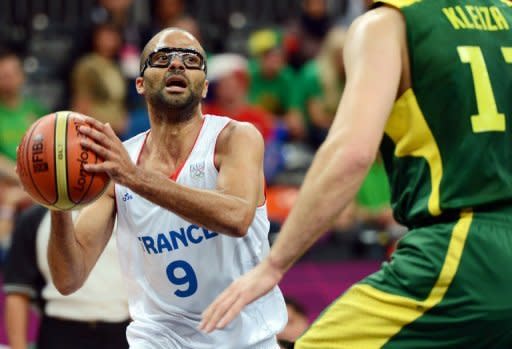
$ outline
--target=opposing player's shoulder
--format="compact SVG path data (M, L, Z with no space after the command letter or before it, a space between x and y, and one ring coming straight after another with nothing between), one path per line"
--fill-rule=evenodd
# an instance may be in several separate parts
M396 30L402 33L405 33L405 21L403 16L398 7L387 3L382 3L382 5L371 10L358 17L351 25L349 31L349 35L357 33L360 35L362 34L373 35L380 34L379 35L388 35L390 30Z

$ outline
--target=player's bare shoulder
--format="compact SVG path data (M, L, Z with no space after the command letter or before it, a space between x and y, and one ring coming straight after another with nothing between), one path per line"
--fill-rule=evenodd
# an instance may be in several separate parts
M398 96L410 87L410 66L408 54L406 26L405 18L398 8L388 4L384 4L367 12L359 17L354 21L349 29L344 50L345 62L360 61L361 53L370 53L375 56L380 57L381 60L386 60L388 52L400 52L401 70L401 75ZM354 58L351 61L349 57ZM396 2L401 0L393 0Z
M221 132L218 137L215 151L216 155L216 165L222 161L222 157L236 151L242 150L253 153L254 155L263 156L264 146L264 141L262 135L255 126L247 122L242 122L234 120L231 120Z
M390 5L385 4L369 11L358 17L351 25L349 31L349 35L355 35L359 36L366 33L368 35L389 35L394 34L405 37L406 30L404 17L403 16L399 9Z

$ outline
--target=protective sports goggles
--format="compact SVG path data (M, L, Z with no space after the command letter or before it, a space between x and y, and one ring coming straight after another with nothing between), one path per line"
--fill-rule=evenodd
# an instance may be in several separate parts
M184 48L173 48L163 47L165 48L160 48L150 53L143 66L143 67L140 73L141 78L148 67L168 68L175 57L178 57L187 69L203 70L206 74L207 69L205 60L202 54L194 49Z

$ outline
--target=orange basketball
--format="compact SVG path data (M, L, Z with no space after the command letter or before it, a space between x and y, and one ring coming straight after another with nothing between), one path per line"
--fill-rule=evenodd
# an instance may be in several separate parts
M79 126L84 122L79 118L80 114L68 111L59 111L45 116L37 120L26 132L18 148L17 155L17 169L19 177L24 188L35 201L46 207L61 210L77 209L90 203L99 197L107 189L110 179L106 173L96 174L85 171L83 165L89 163L96 163L104 161L93 152L84 148L80 144L80 139L85 136L78 131Z

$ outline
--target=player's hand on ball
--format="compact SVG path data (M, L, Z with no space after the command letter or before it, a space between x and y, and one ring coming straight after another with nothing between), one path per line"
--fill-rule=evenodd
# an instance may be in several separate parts
M104 160L102 163L88 164L83 167L88 171L96 173L101 172L105 172L116 182L123 185L127 185L136 171L136 167L131 160L121 141L117 136L109 123L105 124L93 118L84 116L85 125L79 127L80 132L89 137L81 139L81 145L86 148L91 150Z
M244 307L269 292L282 278L283 272L272 266L267 259L235 281L215 299L213 303L202 313L202 320L199 326L200 330L209 333L216 329L221 329L228 325L241 311Z

